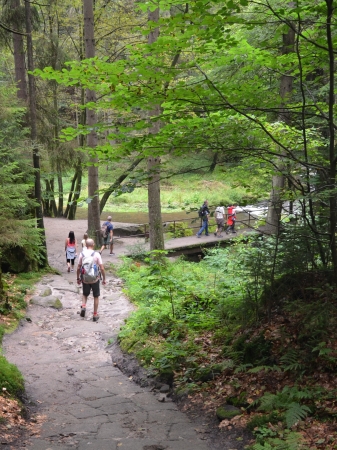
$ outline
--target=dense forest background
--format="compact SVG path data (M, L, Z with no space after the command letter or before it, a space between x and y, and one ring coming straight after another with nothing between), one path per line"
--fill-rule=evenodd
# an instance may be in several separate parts
M309 417L334 423L337 408L329 393L336 389L329 377L336 367L336 343L334 337L337 266L336 228L337 223L335 75L337 44L336 0L272 0L156 1L52 1L44 3L10 0L2 2L0 32L2 51L0 59L0 159L0 254L2 270L20 272L47 266L43 216L75 218L80 206L87 213L89 233L96 235L104 208L116 211L145 191L147 200L139 200L142 210L149 212L151 257L140 251L133 255L142 265L127 262L121 270L132 298L144 300L120 336L126 351L135 351L142 362L160 373L179 374L182 385L197 390L220 374L230 373L233 387L240 372L253 371L266 392L251 399L245 388L232 388L239 405L249 403L266 418L253 422L259 431L254 448L337 448L333 428L323 433L334 438L304 447L301 427ZM197 208L207 195L213 204L268 202L268 212L255 237L236 242L230 249L210 251L197 268L183 262L169 267L160 256L164 250L162 208L180 210ZM219 347L219 359L199 361L190 352L198 353L198 345L205 346L206 339ZM199 365L210 366L212 376L200 374ZM324 382L317 384L315 369L324 373ZM250 336L241 331L254 325L258 327ZM161 199L164 191L174 191L175 195ZM210 272L215 279L210 282L202 277ZM306 388L301 390L297 380L305 380ZM186 283L186 270L195 285ZM0 283L1 296L5 299L5 287ZM278 385L270 381L278 376Z

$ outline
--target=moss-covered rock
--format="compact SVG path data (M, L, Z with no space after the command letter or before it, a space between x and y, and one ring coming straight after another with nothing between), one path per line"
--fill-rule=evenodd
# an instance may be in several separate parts
M47 287L49 288L47 288L40 294L42 297L46 297L52 295L52 291L51 288Z
M62 303L58 297L50 295L45 297L39 296L35 296L29 301L33 304L36 304L40 306L47 307L51 307L56 309L60 309L64 307L63 306Z
M2 259L1 264L3 271L8 271L14 273L20 273L25 272L34 271L38 270L38 264L36 260L30 259L24 249L18 246L10 248L10 251L4 251L2 255Z
M161 382L162 383L168 384L171 388L172 387L174 378L174 374L173 370L168 368L161 371L160 372L155 378L157 380Z
M250 405L249 404L247 401L247 393L245 392L241 392L238 396L234 396L230 397L227 398L226 401L228 405L232 405L238 407L242 407L246 408Z
M216 414L217 418L221 421L226 419L229 420L238 415L242 414L241 410L238 408L232 405L225 404L216 409Z

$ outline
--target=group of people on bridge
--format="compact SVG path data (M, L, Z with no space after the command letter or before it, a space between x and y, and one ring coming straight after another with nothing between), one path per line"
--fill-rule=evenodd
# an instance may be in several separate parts
M202 223L201 227L196 235L200 239L202 234L204 231L206 236L209 236L209 228L210 211L208 206L208 202L206 199L203 204L199 210L199 217L202 219ZM218 206L215 210L214 216L216 221L217 228L215 232L214 231L214 236L219 237L219 238L223 237L221 233L224 229L225 225L225 206ZM235 234L236 210L237 204L232 205L227 207L227 227L225 231L226 234L232 233Z

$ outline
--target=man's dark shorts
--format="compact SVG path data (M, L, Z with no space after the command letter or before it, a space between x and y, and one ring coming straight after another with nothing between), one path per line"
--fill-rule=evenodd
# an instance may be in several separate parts
M99 297L100 295L100 284L99 279L97 282L90 284L84 283L82 284L83 288L83 295L87 297L90 295L90 291L92 290L94 298L95 297Z
M110 241L110 233L107 238L103 238L103 244L106 246L111 244L112 242L113 244L113 237Z

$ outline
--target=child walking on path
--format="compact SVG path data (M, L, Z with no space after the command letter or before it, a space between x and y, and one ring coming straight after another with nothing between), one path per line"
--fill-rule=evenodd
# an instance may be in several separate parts
M82 248L82 250L87 248L86 245L86 241L88 238L88 234L86 233L84 233L83 238L81 242Z

